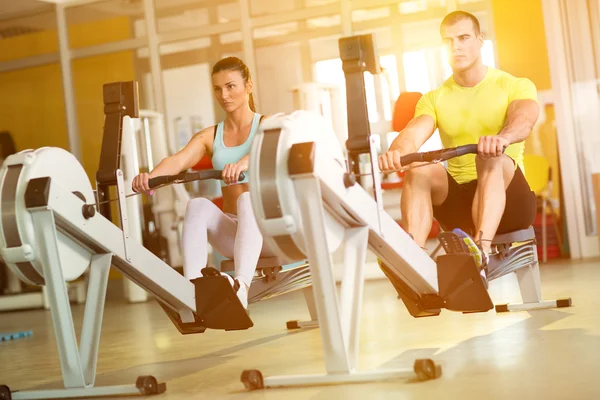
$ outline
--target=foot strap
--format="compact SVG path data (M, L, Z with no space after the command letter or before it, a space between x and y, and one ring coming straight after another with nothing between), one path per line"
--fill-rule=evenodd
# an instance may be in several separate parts
M218 270L209 267L201 270L203 276L191 281L195 286L196 302L196 314L201 317L206 328L212 329L235 330L244 330L253 326L253 323L237 295L240 284L238 280L234 280L233 288L228 278L222 275Z

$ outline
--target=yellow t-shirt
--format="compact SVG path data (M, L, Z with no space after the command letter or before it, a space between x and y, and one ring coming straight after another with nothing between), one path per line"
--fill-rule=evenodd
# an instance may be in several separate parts
M509 103L517 99L531 99L537 101L537 93L535 85L527 78L517 78L507 73L489 66L486 75L483 80L473 87L463 87L458 85L451 76L440 88L429 92L420 99L416 107L415 116L428 115L434 119L435 125L439 130L440 138L445 148L477 143L481 136L498 134L504 126ZM477 179L474 153L454 158L448 161L448 173L460 184ZM523 162L524 142L511 144L504 152L523 170Z

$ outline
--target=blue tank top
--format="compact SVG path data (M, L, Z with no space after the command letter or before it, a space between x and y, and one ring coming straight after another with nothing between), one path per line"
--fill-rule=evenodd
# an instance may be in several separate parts
M252 141L258 129L261 115L255 112L253 119L249 135L245 142L237 146L229 147L224 144L223 131L224 122L222 121L217 125L215 137L213 142L212 153L212 164L214 169L223 170L225 165L235 163L250 152ZM248 182L248 175L250 171L245 172L246 176L244 180L237 182L244 183ZM225 182L221 180L221 186L226 186Z

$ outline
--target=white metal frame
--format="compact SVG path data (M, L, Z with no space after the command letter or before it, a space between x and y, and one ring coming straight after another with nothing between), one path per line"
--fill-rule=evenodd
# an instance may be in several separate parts
M263 382L265 387L276 387L315 384L361 382L383 379L406 378L415 375L412 369L357 371L360 321L364 282L364 269L367 254L369 227L363 226L347 229L344 240L344 272L339 303L327 241L322 193L320 180L311 174L294 177L294 186L297 192L306 194L298 198L302 220L306 230L305 236L307 253L310 262L317 313L323 345L323 353L326 370L325 374L265 377Z
M124 200L119 208L123 230L99 214L87 219L83 216L81 200L55 181L51 181L47 205L29 210L33 219L36 243L24 243L23 246L33 246L42 265L59 353L65 389L55 390L21 391L13 393L12 399L25 399L83 397L141 393L137 385L94 387L95 372L108 275L111 263L128 278L179 314L183 322L193 322L193 313L196 309L194 284L156 257L128 234L128 215ZM57 235L59 231L75 238L73 243L89 249L91 265L81 341L78 347L62 266L71 260L62 259L58 252ZM122 178L117 180L120 200L124 199L124 184ZM118 169L117 174L122 177L122 172ZM10 260L17 263L23 260Z

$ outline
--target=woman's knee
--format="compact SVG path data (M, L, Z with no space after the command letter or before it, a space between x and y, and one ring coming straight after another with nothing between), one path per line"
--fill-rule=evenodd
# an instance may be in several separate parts
M242 209L246 209L251 210L251 200L250 193L248 192L244 192L238 197L237 202L237 208L238 210Z
M203 216L207 214L213 213L215 208L217 208L215 204L210 200L205 198L200 197L196 198L190 200L187 205L186 210L186 217L197 216Z

